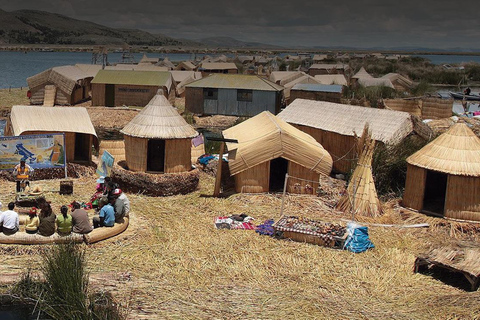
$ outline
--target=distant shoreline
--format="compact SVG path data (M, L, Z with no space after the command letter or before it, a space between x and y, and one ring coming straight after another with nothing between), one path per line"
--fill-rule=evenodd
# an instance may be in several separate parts
M296 53L300 52L311 53L339 52L346 53L375 53L377 52L391 54L422 55L448 55L471 56L480 56L480 52L436 51L430 51L394 50L390 49L378 50L356 49L336 49L300 48L278 48L274 49L264 48L219 48L164 46L129 46L127 49L134 53L138 52L161 53L230 53L234 52L239 53ZM0 51L23 51L27 52L31 51L40 52L93 52L106 47L111 52L125 50L122 46L114 45L69 45L47 44L0 44Z

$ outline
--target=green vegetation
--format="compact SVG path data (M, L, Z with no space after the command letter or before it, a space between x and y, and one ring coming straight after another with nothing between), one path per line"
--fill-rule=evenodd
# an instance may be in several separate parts
M13 294L26 302L36 301L41 312L53 319L73 319L77 320L106 319L124 319L125 317L109 293L95 293L88 295L88 275L86 271L85 252L78 244L70 243L54 245L45 252L41 269L45 279L41 281L34 279L29 270L16 285L13 290Z
M380 196L387 196L392 195L396 197L401 197L405 186L407 166L406 158L411 155L426 145L429 141L414 136L404 139L400 144L393 146L387 146L383 144L377 144L374 154L372 164L372 168L375 179L375 183L377 191Z

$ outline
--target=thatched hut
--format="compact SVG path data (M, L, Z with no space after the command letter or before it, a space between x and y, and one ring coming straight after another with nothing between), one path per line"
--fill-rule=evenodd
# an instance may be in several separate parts
M124 134L125 144L125 155L128 168L133 171L161 173L172 173L185 172L191 170L191 139L199 134L179 115L163 95L156 95L139 114L128 123L120 132Z
M155 71L117 70L100 70L92 81L92 105L97 106L122 106L122 105L143 107L156 95L161 92L166 97L172 100L175 98L175 85L172 76L169 72Z
M229 164L230 174L235 177L235 188L237 192L250 192L257 193L280 190L283 188L286 172L291 177L288 181L287 190L292 193L304 193L311 194L316 192L320 174L328 175L332 168L332 159L328 152L312 137L273 115L269 112L266 111L222 132L225 138L238 140L238 143L227 143L229 154Z
M53 89L52 96L52 104L63 105L72 105L77 103L90 97L91 83L93 75L84 71L80 68L76 66L59 66L44 71L31 77L27 78L27 81L31 95L30 99L30 103L34 105L40 105L44 104L45 97L46 93L49 94L46 90L46 85Z
M463 220L480 221L480 140L465 123L457 123L446 132L408 158L406 183L403 201L404 206L445 217Z
M373 139L386 145L396 145L409 135L413 133L419 133L419 126L424 125L414 122L412 116L408 113L327 102L301 99L296 99L281 112L278 117L315 138L334 158L334 170L344 173L348 172L352 169L357 157L356 150L357 138L363 131L364 126L368 123L371 130Z
M66 158L67 162L87 162L91 161L92 151L92 144L98 149L98 139L94 128L86 109L82 107L45 107L23 106L13 106L11 112L9 124L7 126L6 135L16 136L38 134L65 133L65 142Z

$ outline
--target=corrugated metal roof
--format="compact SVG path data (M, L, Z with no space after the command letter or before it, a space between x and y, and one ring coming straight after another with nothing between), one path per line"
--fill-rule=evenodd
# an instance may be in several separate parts
M110 84L139 85L162 86L166 86L171 80L172 75L168 72L156 71L143 71L121 70L100 70L95 77L91 83Z
M222 74L214 74L189 84L185 87L200 88L212 88L235 89L249 89L263 91L280 91L284 89L283 87L272 82L268 80L255 75Z
M309 69L324 69L328 70L335 69L343 69L348 70L349 68L349 66L344 64L312 64Z
M341 93L342 91L342 86L340 85L327 85L319 84L303 83L299 83L292 87L291 91L292 90L309 91L322 92Z
M235 63L221 62L202 62L200 66L200 68L207 70L226 70L233 69L238 70L237 65L236 67Z

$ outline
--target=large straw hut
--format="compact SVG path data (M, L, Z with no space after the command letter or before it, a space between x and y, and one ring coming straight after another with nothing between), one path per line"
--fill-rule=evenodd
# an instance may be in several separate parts
M356 137L363 133L364 126L368 123L374 140L387 145L395 145L414 132L414 123L411 115L407 113L382 109L369 108L328 102L300 99L296 99L281 112L278 117L315 138L334 158L334 170L345 173L351 170L357 156L356 151Z
M257 193L282 190L286 172L290 176L287 187L288 192L314 194L317 188L320 174L328 175L332 167L332 158L324 148L309 135L295 128L267 111L266 111L222 132L225 138L238 140L238 143L227 143L229 154L229 164L230 174L235 177L235 188L237 192L250 192Z
M465 123L458 123L407 159L407 176L403 202L404 206L446 217L463 220L480 221L480 140Z
M40 105L44 104L46 94L48 95L51 90L52 104L63 105L72 105L77 103L90 97L91 83L93 75L83 71L82 69L76 66L59 66L44 71L31 77L27 78L27 81L31 95L30 99L30 103L34 105Z
M40 134L65 133L65 142L66 158L67 162L90 162L92 154L92 145L98 149L98 139L94 128L86 109L82 107L46 107L24 106L13 106L11 110L10 121L7 127L6 135L14 136Z
M119 70L100 70L92 81L92 105L99 106L121 106L123 105L144 107L156 94L161 93L166 97L172 100L175 98L175 85L172 76L169 72L155 71Z
M129 169L133 171L145 172L168 173L172 173L185 172L191 170L191 139L199 134L179 115L179 113L171 105L163 95L156 95L139 114L128 123L121 131L124 135L126 161Z
M315 75L324 74L348 74L350 68L348 65L344 64L312 64L308 70L308 74L314 77Z

